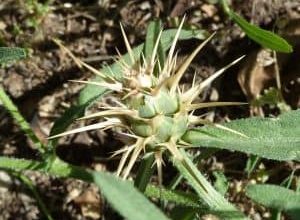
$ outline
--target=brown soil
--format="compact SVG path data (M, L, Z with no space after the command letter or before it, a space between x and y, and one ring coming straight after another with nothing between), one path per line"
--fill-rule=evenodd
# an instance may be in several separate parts
M53 38L61 39L66 47L84 61L96 67L113 62L112 57L116 55L116 47L124 54L125 48L121 36L119 21L123 24L132 45L137 45L144 40L147 25L152 19L159 16L163 21L166 28L173 27L177 17L187 14L187 24L191 27L202 28L211 33L217 30L217 35L197 58L191 67L191 73L197 71L199 77L206 77L225 64L244 54L250 55L243 64L238 65L209 88L203 98L204 100L241 101L251 100L255 95L260 94L271 85L275 85L275 75L269 77L263 67L259 72L250 70L246 63L257 63L258 46L246 38L242 31L227 18L220 7L209 3L210 1L179 0L175 1L148 0L134 1L120 1L112 0L50 1L49 12L40 15L26 7L25 1L7 0L0 2L0 45L25 47L30 50L30 57L0 69L0 82L30 123L37 134L45 142L54 121L61 116L63 112L75 102L83 86L67 81L71 79L89 79L93 74L78 69L73 61L52 42ZM300 106L300 65L296 60L299 56L300 43L297 37L300 33L300 2L292 0L274 0L266 1L252 0L244 1L232 0L234 10L252 22L268 29L275 29L295 45L295 52L291 55L279 58L283 94L288 105L295 109ZM76 180L63 180L30 172L25 173L33 182L54 219L117 219L117 216L101 197L96 187ZM57 154L65 160L75 164L103 170L115 170L116 161L106 159L119 144L111 141L113 133L108 131L76 135L62 140L57 149ZM0 219L45 219L30 191L14 176L0 171ZM251 203L240 193L235 190L250 181L242 174L247 156L223 152L204 162L208 175L215 169L225 170L227 176L232 179L230 200L238 204L254 219L265 219L268 215L268 211ZM4 109L0 105L0 154L22 158L38 158L38 154ZM212 109L207 116L217 121L224 121L236 118L246 117L261 111L251 111L246 107ZM272 173L271 181L278 184L292 171L293 164L280 163L280 167L266 160L264 170L281 170ZM194 48L188 45L199 43L194 40L188 43L182 42L183 48L179 54L183 57ZM243 74L251 80L238 84L239 75ZM267 115L275 112L264 108L263 113ZM32 20L36 22L36 26L31 26ZM189 74L185 80L190 81Z

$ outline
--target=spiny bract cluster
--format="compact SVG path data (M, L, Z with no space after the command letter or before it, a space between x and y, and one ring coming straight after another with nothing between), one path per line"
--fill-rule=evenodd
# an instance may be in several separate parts
M122 33L130 59L130 64L125 62L120 56L117 61L121 67L123 72L123 78L119 79L112 74L108 76L88 65L76 58L65 48L60 44L64 49L80 66L84 66L95 73L101 76L103 82L98 82L76 81L78 82L98 85L114 91L114 97L117 98L116 106L112 107L108 107L100 112L87 116L81 119L101 117L106 120L87 126L62 133L51 138L94 129L106 129L116 127L122 128L122 133L125 134L135 140L117 151L114 155L123 154L118 168L117 174L127 178L137 158L143 153L154 153L158 170L159 180L161 180L161 167L163 163L162 155L165 150L177 159L182 159L178 147L182 146L188 146L188 143L184 143L181 138L187 130L189 126L197 124L206 124L207 122L193 115L193 111L200 108L215 106L241 104L239 103L224 103L220 102L210 103L194 103L194 100L198 97L202 90L229 67L239 61L241 58L236 60L232 63L220 70L207 79L200 83L195 82L195 76L191 87L187 90L179 88L179 83L188 66L196 55L205 44L210 40L212 36L198 46L185 60L178 68L177 66L175 48L184 21L182 21L175 36L164 65L159 62L158 51L159 44L162 31L158 35L151 57L147 59L143 57L138 59L135 56L121 25Z

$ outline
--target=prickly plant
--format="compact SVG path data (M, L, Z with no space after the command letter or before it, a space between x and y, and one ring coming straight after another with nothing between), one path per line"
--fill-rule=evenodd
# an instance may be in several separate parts
M114 155L122 154L121 159L116 173L126 179L129 175L137 159L147 154L153 154L155 158L155 162L157 167L159 183L162 184L162 176L163 154L170 156L178 168L182 173L186 172L189 177L196 181L196 185L201 187L198 192L208 205L216 210L237 210L213 189L213 188L189 161L185 153L181 149L188 148L189 144L180 139L190 127L201 124L209 124L238 134L243 136L243 134L220 125L204 120L193 114L196 109L208 107L230 105L238 105L242 103L227 102L196 103L195 100L203 90L208 85L228 68L238 62L240 58L231 63L200 83L195 80L195 75L191 88L185 88L180 85L180 81L190 64L194 58L213 36L212 35L197 47L184 61L181 65L177 65L177 54L175 49L183 24L182 20L175 36L165 61L161 61L158 51L162 31L159 32L150 57L141 56L136 58L121 24L121 30L130 59L130 64L119 58L115 60L122 67L123 77L116 77L113 72L109 75L103 73L97 70L78 59L66 48L58 41L55 42L72 57L78 66L83 66L101 77L102 82L84 81L74 81L80 83L98 85L112 91L110 95L114 97L114 105L109 107L106 103L102 103L103 109L96 113L86 116L80 119L102 118L102 120L98 123L79 128L50 137L53 138L90 130L116 128L123 135L128 136L130 141L126 142L122 148L114 153ZM242 215L237 215L243 219Z
M123 79L115 78L113 73L109 76L104 74L76 58L64 47L57 41L75 60L80 66L84 66L102 78L103 82L75 81L75 82L98 85L114 91L115 106L105 106L103 110L80 119L100 118L104 118L104 121L62 133L51 138L57 137L89 130L100 129L106 129L116 127L121 127L122 133L132 138L135 143L129 143L114 154L123 154L117 173L125 178L127 178L137 158L143 153L154 153L156 160L156 164L161 175L162 153L167 152L180 161L182 157L177 147L188 147L188 144L181 141L181 138L190 126L210 123L192 114L197 109L214 106L229 105L238 105L242 103L230 102L194 103L194 101L204 89L208 85L228 68L238 62L240 58L231 63L200 83L195 81L195 76L190 88L186 89L182 88L179 84L182 77L195 56L213 36L212 35L195 49L178 68L175 47L183 24L182 20L163 66L159 61L158 54L158 47L162 30L158 36L150 59L143 58L137 58L134 54L122 26L121 27L122 34L131 60L131 64L126 63L120 59L118 61L123 70ZM229 129L220 125L211 125L218 126L222 129Z

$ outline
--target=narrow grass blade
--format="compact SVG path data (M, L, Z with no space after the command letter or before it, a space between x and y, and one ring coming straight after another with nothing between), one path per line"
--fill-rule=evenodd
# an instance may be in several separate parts
M250 177L251 173L255 170L261 160L261 158L255 155L250 155L247 161L245 170L247 174L248 177Z
M104 89L99 89L103 92L98 95L92 98L83 104L79 105L80 104L72 106L67 110L64 113L60 118L56 120L50 132L50 136L53 136L59 134L63 132L68 128L70 124L80 117L84 116L85 109L101 96L104 92ZM54 149L57 144L59 139L57 138L55 139L49 140L48 145L49 148Z

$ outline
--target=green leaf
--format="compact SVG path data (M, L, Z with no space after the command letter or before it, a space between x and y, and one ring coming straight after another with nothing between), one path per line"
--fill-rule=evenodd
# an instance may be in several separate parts
M152 56L155 45L159 36L160 32L162 29L162 23L160 20L151 21L147 28L146 40L144 45L143 52L146 59L149 62ZM165 58L165 50L162 45L161 39L160 38L157 50L157 54L156 52L159 62L160 66L164 66ZM159 67L158 69L158 65L156 65L154 72L154 74L157 74Z
M279 52L287 53L291 53L293 50L292 46L285 40L279 36L269 31L262 29L257 26L253 25L249 23L243 18L230 9L229 4L228 6L227 0L221 0L221 3L225 12L229 15L229 17L235 21L239 26L247 35L248 37L262 46Z
M160 20L156 20L151 22L150 23L147 28L146 40L144 46L143 51L144 55L147 60L151 59L152 53L154 49L159 33L162 29L162 25Z
M78 105L81 106L88 106L90 105L99 98L107 91L106 89L99 86L88 84L90 85L85 86L83 90L80 93L78 101ZM106 74L110 74L110 71L108 67L106 67L100 70ZM119 65L112 65L111 67L112 71L120 68ZM91 81L97 81L99 82L103 80L98 76L97 76ZM118 73L116 70L115 73Z
M155 158L153 154L145 156L139 166L134 182L135 187L139 189L142 193L143 192L145 191L147 186L151 179L151 177L155 170L153 164L155 162Z
M0 47L0 64L6 63L12 61L18 60L26 57L26 50L22 48L14 47Z
M168 220L166 216L139 192L130 182L122 180L108 173L94 171L75 166L64 162L57 158L50 165L44 162L40 162L31 160L17 159L0 156L0 168L10 169L18 171L32 170L41 172L60 177L81 179L81 180L94 183L98 185L101 191L110 204L125 218L131 220L151 220L155 219Z
M261 159L261 158L255 155L250 155L247 161L245 169L246 172L248 177L250 177L251 173L255 170L259 163Z
M200 203L199 204L198 198L196 195L189 193L190 194L183 192L172 190L168 190L164 188L159 188L152 185L148 185L146 189L145 193L148 197L152 197L160 199L160 200L168 202L172 202L179 205L191 207L198 208L202 207L204 209L205 206Z
M211 126L204 126L197 129L193 129L189 131L184 135L183 140L191 144L196 147L202 146L203 147L213 147L230 150L239 151L260 156L265 158L277 160L300 160L300 109L282 114L277 118L256 118L242 119L223 124L225 126L246 135L247 137L226 130Z
M256 202L265 206L269 208L277 210L284 211L293 219L295 220L299 219L300 213L300 193L295 193L297 192L275 185L265 184L262 184L258 185L249 185L246 189L246 193L248 197L249 197Z
M173 162L177 169L193 188L198 195L201 200L201 204L206 205L208 209L207 208L207 213L216 215L225 220L233 220L231 219L240 220L244 220L249 219L232 204L227 201L221 194L216 191L213 187L206 179L198 169L193 163L183 149L180 149L180 153L182 157L179 161L175 157Z
M239 26L247 35L248 37L262 46L279 52L287 53L291 53L293 50L292 46L285 40L277 35L269 31L260 28L247 22L246 20L232 11L231 10L230 15L230 16Z
M56 120L50 132L50 136L51 136L64 132L73 121L82 116L83 116L86 108L97 99L99 98L99 97L102 93L94 97L90 100L89 100L84 104L71 106L68 110L66 110L62 116ZM56 146L57 143L59 138L55 138L57 139L51 139L48 144L48 147L52 149Z
M197 166L201 161L211 157L212 156L218 151L220 151L219 149L215 149L211 148L209 149L204 149L200 151L202 152L198 155L197 156L195 155L191 156L193 157L192 159L193 163ZM171 189L175 189L182 179L182 176L179 172L172 180L169 185L168 188Z
M219 193L224 196L226 193L229 187L229 184L225 175L220 171L214 171L213 174L216 179L214 183L214 186Z
M128 182L122 181L114 176L110 174L106 173L100 173L94 176L94 181L99 187L104 195L114 208L127 219L132 220L153 220L155 219L166 220L168 219L158 208L154 206L154 204L150 202L135 188Z

